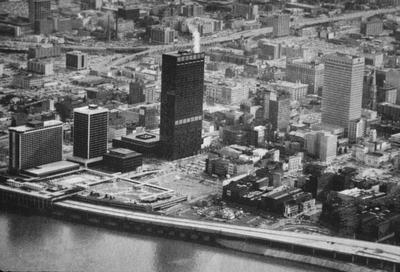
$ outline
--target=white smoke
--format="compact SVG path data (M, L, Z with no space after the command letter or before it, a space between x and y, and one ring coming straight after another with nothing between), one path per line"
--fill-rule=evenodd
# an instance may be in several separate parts
M188 22L188 27L190 32L191 32L193 40L193 49L194 53L200 53L200 40L201 42L200 34L198 30L197 25L194 24L190 22L189 24Z

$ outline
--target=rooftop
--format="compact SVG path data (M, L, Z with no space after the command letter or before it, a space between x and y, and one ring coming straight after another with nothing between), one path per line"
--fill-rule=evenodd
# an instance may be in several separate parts
M140 132L138 133L133 133L126 136L122 137L124 139L138 141L149 143L157 142L160 140L159 135L147 132Z
M89 115L93 114L97 114L102 113L110 111L109 110L105 108L99 107L96 105L88 105L90 106L86 106L79 108L74 109L74 113L80 113Z
M38 166L24 171L25 172L30 175L35 176L42 176L56 172L60 172L73 168L79 168L79 165L75 163L67 161L58 161L60 162L55 162Z
M10 127L8 130L22 133L39 129L44 128L48 128L56 126L61 126L64 124L60 121L54 120L48 120L50 121L45 121L43 122L43 126L31 126L25 125L14 127Z
M286 87L291 88L308 87L308 84L304 84L300 82L294 83L295 82L283 81L277 81L277 82L270 84L272 85Z
M204 58L205 54L203 53L195 53L191 50L183 50L181 51L176 51L163 54L163 55L168 56L170 56L178 58L178 61L184 61L198 59Z
M135 151L129 150L131 149L121 148L112 148L114 149L110 149L109 155L121 157L134 157L139 156L142 154Z

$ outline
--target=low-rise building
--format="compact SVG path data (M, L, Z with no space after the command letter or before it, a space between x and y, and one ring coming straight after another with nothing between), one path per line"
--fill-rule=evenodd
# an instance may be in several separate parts
M176 35L176 34L175 30L168 27L160 26L153 26L150 31L150 35L151 41L152 43L161 44L170 44L174 42Z
M268 84L267 88L271 88L270 89L275 91L280 90L282 90L290 94L291 99L299 101L305 98L307 94L308 90L308 84L304 84L300 82L292 83L294 82L284 81L279 81L272 83Z
M263 59L270 60L279 59L283 57L282 47L280 43L278 44L272 43L268 40L267 39L263 39L258 42L259 52L259 57Z
M361 33L367 36L372 36L381 35L383 31L383 23L380 19L376 18L372 18L372 19L361 23Z
M124 148L136 151L146 156L158 154L159 150L159 135L157 134L141 131L143 132L135 132L131 134L124 136L119 139L113 139L112 144L113 148Z
M122 148L114 148L109 150L109 152L103 156L103 161L104 165L105 165L111 169L116 172L120 172L124 173L126 172L135 171L137 168L142 166L142 154L128 149Z
M27 66L27 70L30 72L32 72L44 75L51 75L54 73L53 68L53 63L51 62L47 62L34 59L30 59L32 60L28 60Z
M38 88L43 86L44 82L43 78L41 77L36 76L32 75L33 76L20 75L22 76L16 76L11 84L15 87L23 89L30 89L34 87L36 87Z
M286 65L286 80L292 82L297 82L299 81L305 84L308 84L308 93L313 94L322 94L322 90L324 81L324 63L319 63L313 62L307 63L300 59L296 60L288 61Z
M61 56L61 47L57 45L46 44L42 44L37 46L28 48L28 59L37 59L44 58L57 57Z

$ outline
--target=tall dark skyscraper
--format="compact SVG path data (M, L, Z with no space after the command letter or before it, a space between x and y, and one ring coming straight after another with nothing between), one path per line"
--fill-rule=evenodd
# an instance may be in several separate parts
M62 122L53 120L44 122L38 121L31 121L26 125L9 128L9 171L12 173L18 173L22 170L24 170L41 165L54 162L61 161L62 159Z
M200 150L202 142L201 132L202 128L203 104L204 70L204 53L195 53L183 51L173 53L163 54L162 61L162 79L161 102L160 133L160 141L163 154L167 159L174 160L194 155Z
M50 16L51 16L51 1L49 0L29 0L28 4L29 16L30 23L34 23L41 20L46 19Z
M102 157L107 151L108 114L108 109L102 108L95 105L90 105L85 107L74 109L74 136L73 156L76 158L80 158L84 160L95 161L102 158Z

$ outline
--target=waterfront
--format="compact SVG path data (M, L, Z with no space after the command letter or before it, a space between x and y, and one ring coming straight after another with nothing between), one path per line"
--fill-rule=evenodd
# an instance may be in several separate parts
M37 271L165 271L183 271L187 272L214 271L228 272L239 271L288 271L292 272L315 271L328 271L282 260L270 259L191 243L116 231L103 228L62 221L42 216L25 214L0 210L0 270Z

